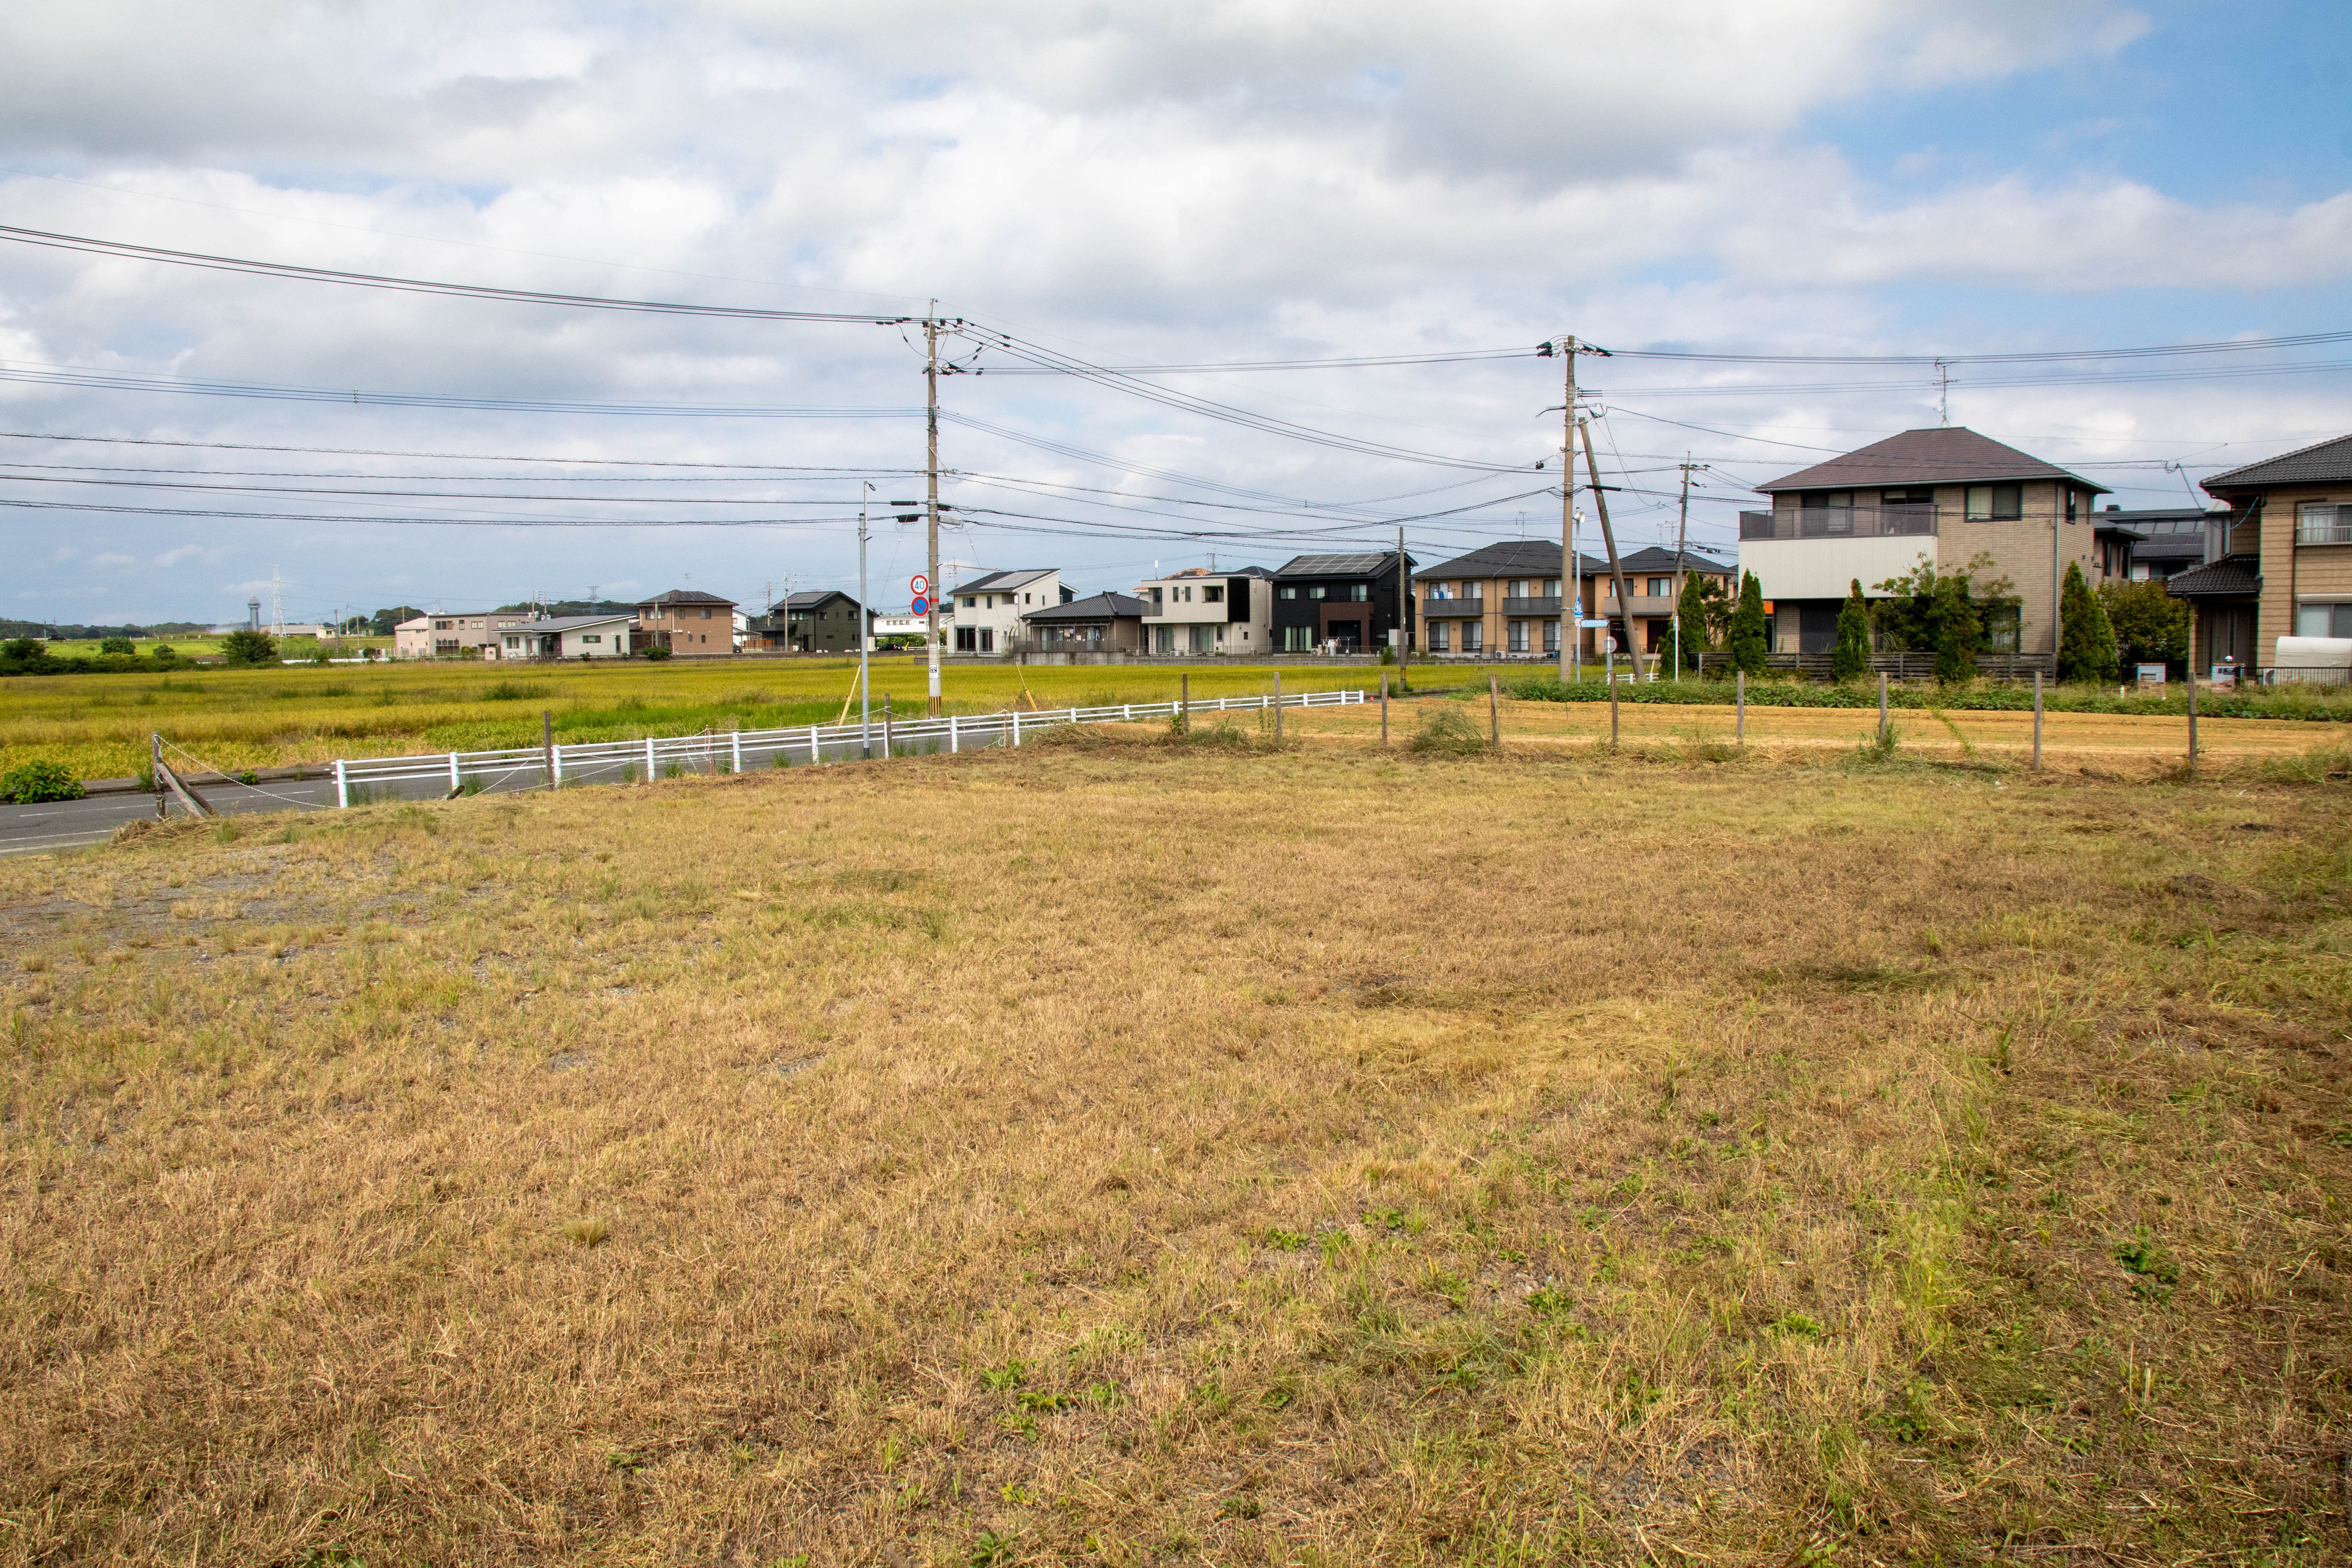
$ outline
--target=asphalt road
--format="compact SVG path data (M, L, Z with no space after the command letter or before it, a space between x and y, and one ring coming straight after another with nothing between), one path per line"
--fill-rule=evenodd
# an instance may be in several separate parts
M131 793L29 805L0 805L0 855L41 853L103 842L126 821L156 816L156 796ZM289 810L297 806L332 809L335 798L332 780L278 781L257 786L215 784L198 786L205 798L224 815ZM181 815L175 802L173 815Z

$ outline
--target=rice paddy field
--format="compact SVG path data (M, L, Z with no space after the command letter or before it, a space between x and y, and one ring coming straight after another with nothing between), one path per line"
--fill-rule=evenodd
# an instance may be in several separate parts
M226 773L352 757L535 745L547 712L562 742L839 721L856 686L855 659L743 659L515 666L463 662L201 670L161 676L61 676L0 680L0 773L36 757L59 763L85 779L132 777L144 764L152 731ZM1057 667L950 661L944 679L947 709L961 713L1176 700L1185 677L1195 698L1258 696L1273 689L1273 668L1206 662L1187 670L1162 665ZM2045 749L2073 765L2161 768L2186 757L2186 722L2180 716L2053 712L2045 719ZM1895 714L1897 745L1921 754L2013 762L2030 757L2030 713L1957 710L1905 710ZM1874 730L1874 714L1853 709L1783 709L1750 704L1744 740L1756 746L1819 750L1851 746ZM2347 726L2316 720L2206 718L2200 742L2212 757L2284 755L2339 743ZM1628 703L1621 707L1621 738L1631 744L1701 747L1738 738L1732 708ZM1609 731L1606 704L1513 700L1501 699L1505 741L1536 745L1580 744ZM927 676L920 659L899 655L873 661L874 700L920 712ZM1380 668L1307 665L1281 670L1285 689L1379 689ZM1449 690L1485 721L1486 673L1476 668L1438 666L1415 670L1421 688ZM1378 733L1375 710L1290 717L1301 733L1365 740Z
M1246 724L1048 731L1019 750L155 827L103 848L1 861L0 1563L844 1564L2303 1564L2345 1562L2352 1426L2352 792L2342 751L2214 758L2196 780L1998 763L2000 734L1864 753L1848 732L1745 751L1696 732L1595 743L1591 711L1482 752L1483 700L1420 703L1392 735Z

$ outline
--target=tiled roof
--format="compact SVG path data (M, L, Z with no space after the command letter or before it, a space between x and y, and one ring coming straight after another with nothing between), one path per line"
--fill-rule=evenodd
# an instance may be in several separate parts
M1030 612L1022 618L1031 621L1083 621L1110 618L1140 618L1148 608L1142 600L1112 592L1106 592L1093 596Z
M1393 567L1396 558L1394 552L1302 555L1294 558L1275 572L1275 577L1350 576L1376 575Z
M2225 596L2256 596L2261 591L2260 558L2252 554L2234 554L2212 563L2174 574L2165 582L2168 595L2179 597Z
M1444 563L1416 569L1416 575L1424 579L1476 578L1523 576L1550 577L1560 575L1563 552L1558 542L1518 540L1488 544Z
M1662 546L1651 546L1621 558L1621 566L1628 573L1640 572L1644 573L1671 572L1675 569L1677 556L1673 549ZM1685 571L1705 574L1728 575L1731 569L1694 551L1685 550L1680 557Z
M1934 427L1907 431L1757 487L1761 493L1787 490L1858 489L2063 478L2103 494L2105 488L1965 427Z
M678 605L707 606L726 605L731 607L734 602L700 591L681 589L669 591L652 598L639 602L639 608Z
M818 608L834 598L842 598L856 605L855 597L840 590L807 590L792 594L782 603L788 612Z
M2295 483L2332 483L2352 480L2352 436L2340 437L2210 477L2201 483L2211 493Z

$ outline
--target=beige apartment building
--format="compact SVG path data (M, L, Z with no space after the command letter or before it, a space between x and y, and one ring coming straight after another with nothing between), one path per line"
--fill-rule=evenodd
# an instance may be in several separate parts
M1771 611L1775 653L1824 653L1834 647L1838 613L1854 581L1873 598L1878 584L1928 563L1941 574L1968 570L1980 555L1990 563L1979 578L2007 578L2021 604L2013 620L1989 626L1993 651L2054 657L2058 632L2057 599L2066 564L2077 563L2095 585L2114 557L2104 555L2093 502L2106 488L1962 426L1911 430L1757 487L1773 499L1771 511L1742 513L1739 566L1754 574Z
M1581 604L1580 621L1607 620L1620 650L1639 647L1645 654L1661 652L1668 646L1683 577L1696 576L1730 586L1730 569L1700 554L1653 546L1621 556L1619 564L1626 578L1627 605L1618 603L1607 560L1579 554L1581 578L1563 595L1562 549L1556 543L1518 540L1490 545L1418 572L1413 585L1424 650L1430 654L1532 659L1559 658L1563 598ZM1580 628L1585 660L1601 658L1601 627Z

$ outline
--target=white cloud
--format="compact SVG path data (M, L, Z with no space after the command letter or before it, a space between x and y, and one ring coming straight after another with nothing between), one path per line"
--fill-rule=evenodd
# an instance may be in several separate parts
M91 559L94 565L120 567L137 564L137 558L111 551L95 555Z

